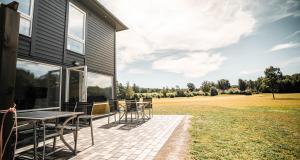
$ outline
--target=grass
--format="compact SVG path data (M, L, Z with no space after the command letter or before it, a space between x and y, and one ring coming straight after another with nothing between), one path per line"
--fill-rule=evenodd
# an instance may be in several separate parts
M300 94L276 94L276 100L272 100L272 94L260 94L252 96L232 95L223 95L215 97L172 98L164 99L154 99L155 114L188 114L193 116L192 121L192 126L190 130L191 137L190 148L190 157L193 159L300 159Z

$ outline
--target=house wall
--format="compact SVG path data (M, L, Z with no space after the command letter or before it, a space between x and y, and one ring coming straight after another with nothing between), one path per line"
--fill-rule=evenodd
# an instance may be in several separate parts
M113 76L115 81L115 29L103 20L103 18L95 12L89 9L89 7L84 4L84 1L74 0L35 0L32 25L32 34L30 38L22 35L19 36L19 46L17 52L19 58L57 65L64 67L62 68L73 66L73 62L76 61L83 65L88 65L88 71L96 72ZM66 49L67 34L68 2L70 1L86 12L86 28L85 55L83 55L70 51ZM64 98L64 76L63 74L62 93L62 101Z

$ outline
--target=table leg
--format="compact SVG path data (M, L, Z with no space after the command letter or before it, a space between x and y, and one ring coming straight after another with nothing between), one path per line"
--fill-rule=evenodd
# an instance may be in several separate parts
M37 134L36 131L37 133L36 128L37 130L36 124L37 126L36 121L33 122L34 134L34 160L38 159L37 158Z
M42 159L44 160L45 158L45 145L46 137L45 139L46 135L46 132L45 123L46 122L42 121L43 129L43 148Z
M79 120L78 115L76 121L76 127L75 136L75 140L74 144L75 142L74 149L74 155L78 154L77 153L77 147L78 133L79 124Z

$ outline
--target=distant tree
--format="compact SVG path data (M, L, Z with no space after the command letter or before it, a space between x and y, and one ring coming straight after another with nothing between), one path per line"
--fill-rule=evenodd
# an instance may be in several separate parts
M188 90L192 92L193 91L196 89L195 85L193 83L189 82L190 83L187 83Z
M208 93L206 92L210 92L211 87L215 85L214 84L213 82L205 81L203 82L201 87L202 91Z
M133 87L131 87L129 82L127 82L126 86L126 90L125 95L126 99L132 99L134 96L134 92L132 88Z
M238 82L240 92L241 91L245 91L247 88L247 82L245 80L239 79Z
M219 89L224 91L225 90L229 89L231 87L230 84L229 80L224 79L220 79L222 80L219 80L217 84L217 88L219 88Z
M140 91L139 85L138 87L135 83L134 83L132 87L134 92L137 93L141 92Z
M161 90L163 97L167 97L168 90L167 92L167 90L164 86L162 90L162 92Z
M246 82L247 84L248 89L250 89L252 91L256 90L256 88L255 81L251 80L250 80Z
M213 96L217 96L218 94L218 92L216 88L215 87L211 87L210 91L210 95Z
M265 72L265 83L268 89L272 94L273 95L273 99L275 99L275 97L274 93L278 92L279 88L279 85L282 78L282 71L281 73L280 68L275 68L277 67L270 66L270 67L265 69L264 74Z

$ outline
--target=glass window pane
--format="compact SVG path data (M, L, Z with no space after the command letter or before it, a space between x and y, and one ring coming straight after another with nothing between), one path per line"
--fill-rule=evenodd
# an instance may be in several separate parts
M33 62L22 60L18 60L17 63L16 81L15 88L16 86L15 97L15 102L18 110L31 109L45 108L54 107L59 107L60 101L60 67L56 66L52 66L44 64Z
M0 0L1 3L7 4L13 1L17 1L19 3L18 10L24 14L28 15L29 16L30 16L31 2L31 0Z
M103 102L108 100L112 98L112 91L113 81L112 76L109 76L101 74L96 73L88 72L88 79L87 84L88 88L87 89L87 93L88 101L93 102Z
M30 34L30 30L31 22L28 20L21 17L20 20L20 24L19 33L25 35L29 36Z
M78 42L78 41L71 39L73 38L68 38L67 47L67 49L71 50L75 52L83 54L84 52L84 44L82 42Z
M68 30L69 35L71 35L82 40L84 40L84 24L85 18L83 13L71 5L69 7L69 21L68 25L69 31Z

